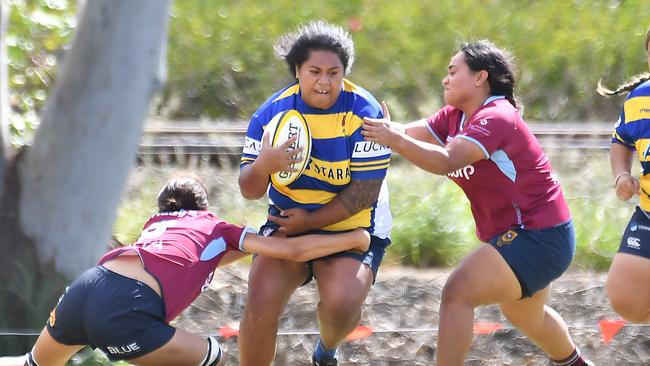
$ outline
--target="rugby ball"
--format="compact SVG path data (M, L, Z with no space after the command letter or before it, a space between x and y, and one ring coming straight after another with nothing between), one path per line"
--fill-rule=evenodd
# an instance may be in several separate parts
M267 125L266 128L270 134L270 144L274 147L280 146L293 137L297 135L297 139L289 148L290 150L303 147L303 151L299 155L300 161L292 164L292 168L298 170L294 172L286 171L275 172L271 176L271 182L276 186L287 186L296 180L304 171L308 164L311 153L312 142L309 127L303 115L295 110L288 110L277 114Z

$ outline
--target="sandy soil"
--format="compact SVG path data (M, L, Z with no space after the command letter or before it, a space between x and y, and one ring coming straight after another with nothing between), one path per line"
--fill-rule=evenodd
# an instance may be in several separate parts
M340 349L340 365L432 365L436 349L436 332L440 292L451 269L418 270L396 267L381 268L376 284L367 299L361 324L374 329L374 334L359 340L345 342ZM597 320L619 318L608 305L604 290L605 274L571 270L554 284L550 306L560 313L567 322L575 341L584 353L598 365L650 365L650 326L628 325L622 328L608 345L603 342ZM237 329L245 303L247 271L247 265L234 265L219 270L210 287L175 323L182 328L206 334L215 334L223 325ZM497 322L505 327L493 333L476 335L466 365L551 365L544 354L518 331L512 328L500 313L496 305L476 309L475 322ZM315 312L317 300L315 283L296 290L282 318L275 365L309 365L317 331ZM226 339L220 338L229 358L229 365L238 365L236 337Z

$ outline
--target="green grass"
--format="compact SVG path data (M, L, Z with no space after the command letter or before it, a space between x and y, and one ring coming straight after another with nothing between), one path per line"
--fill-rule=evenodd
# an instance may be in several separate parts
M390 168L388 176L391 204L394 222L392 233L393 244L389 248L385 263L422 267L454 265L478 244L475 229L468 202L460 189L447 179L427 173L398 158ZM589 152L568 150L560 152L549 151L549 156L561 182L572 213L576 230L577 244L574 266L599 270L607 269L616 250L623 230L634 207L635 202L622 202L617 199L611 185L611 177L607 152ZM129 243L136 239L142 225L148 216L155 212L155 198L158 191L169 175L173 172L174 168L140 168L133 172L115 227L115 236L124 243ZM204 178L210 192L210 208L223 219L238 224L245 224L257 227L264 222L266 215L266 198L251 202L242 198L237 185L238 169L227 169L201 168L194 170Z

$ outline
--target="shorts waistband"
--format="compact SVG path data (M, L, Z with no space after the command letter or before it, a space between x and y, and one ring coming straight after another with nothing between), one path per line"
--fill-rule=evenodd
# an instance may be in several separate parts
M107 268L102 265L96 265L96 269L103 273L104 275L109 276L114 279L120 281L125 282L146 288L146 291L150 291L154 295L159 298L161 297L155 290L145 283L136 279L131 278L115 272Z

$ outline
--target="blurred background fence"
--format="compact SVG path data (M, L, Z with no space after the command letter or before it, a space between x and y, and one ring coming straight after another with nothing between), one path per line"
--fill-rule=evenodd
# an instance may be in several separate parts
M247 126L247 122L169 121L155 120L148 123L139 149L138 164L153 164L208 165L218 167L232 167L238 165L241 154ZM574 149L602 151L607 150L611 144L612 125L605 123L583 122L532 122L528 124L545 149ZM398 155L392 159L400 159Z

